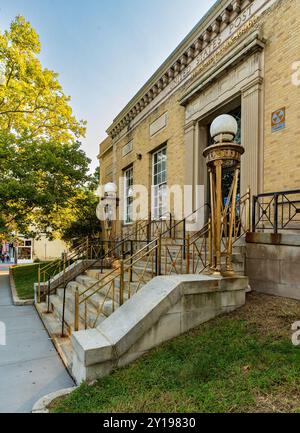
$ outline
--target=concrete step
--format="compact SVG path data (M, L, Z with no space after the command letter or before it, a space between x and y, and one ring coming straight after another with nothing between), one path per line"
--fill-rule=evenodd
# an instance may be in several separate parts
M79 330L83 330L87 327L88 328L92 328L97 325L104 321L107 317L102 314L98 314L97 310L91 303L87 303L87 321L85 325L85 305L83 304L80 305L79 322ZM69 302L68 298L66 298L65 315L65 322L69 329L69 333L72 333L74 330L74 322L75 318L74 309L74 303ZM54 315L57 317L59 322L62 323L62 315L63 305L60 298L56 296L51 299L51 303L53 310Z
M70 305L71 312L75 310L73 308L75 301L75 292L78 287L79 293L86 292L84 296L86 297L92 295L87 301L89 307L91 305L94 309L98 311L99 307L103 307L103 312L105 317L107 317L113 313L113 302L110 298L106 299L106 297L102 293L91 291L90 290L86 291L86 288L76 283L76 284L69 286L66 292L66 300ZM57 291L58 298L63 302L64 291L61 289ZM115 310L119 306L117 302L115 302Z
M86 288L92 287L94 285L100 282L98 281L100 280L93 278L92 278L86 275L82 274L78 276L77 276L75 281Z
M96 268L94 269L88 269L85 274L90 278L95 279L100 279L110 272L111 272L111 268L110 270L104 269L102 273L100 268Z
M57 319L60 324L62 324L63 310L63 304L58 296L59 295L54 295L52 296L51 297L51 308L54 315ZM66 302L65 315L65 322L69 335L74 331L74 311L70 311L69 306ZM80 317L79 324L80 329L84 329L85 327L83 320L82 321Z

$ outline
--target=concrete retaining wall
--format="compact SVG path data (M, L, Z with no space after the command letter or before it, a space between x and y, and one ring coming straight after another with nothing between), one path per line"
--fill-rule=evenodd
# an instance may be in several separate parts
M246 258L246 273L249 278L250 284L252 289L263 293L295 299L300 299L300 236L280 234L276 235L264 233L251 233L247 235Z
M97 328L92 330L82 331L73 334L72 338L73 352L73 362L72 373L78 384L85 380L90 381L108 375L116 369L127 365L140 357L148 351L164 342L182 334L223 313L228 313L245 304L245 293L248 286L248 281L247 277L226 278L190 275L192 276L157 277L144 287L140 292L127 302Z

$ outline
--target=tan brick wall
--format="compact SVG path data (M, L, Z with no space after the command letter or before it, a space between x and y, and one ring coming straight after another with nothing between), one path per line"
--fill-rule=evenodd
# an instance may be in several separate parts
M112 139L108 136L101 144L100 142L99 151L99 157L98 155L100 166L100 185L105 185L106 183L113 182L113 158Z
M125 169L133 164L134 178L135 185L142 185L148 188L149 194L149 206L150 204L151 189L152 179L152 153L161 146L166 144L167 148L167 160L168 186L179 185L184 185L184 108L178 104L179 93L177 92L146 118L124 138L117 143L117 178L123 175ZM164 113L168 113L168 121L166 127L151 137L150 134L150 125ZM122 148L133 139L133 151L128 155L122 158ZM142 154L142 160L138 159L137 154ZM123 190L120 195L122 198Z
M106 183L113 182L113 152L111 151L106 153L104 157L101 159L100 170L100 183L101 185L105 185Z
M266 47L264 51L264 63L265 67L263 88L264 96L263 116L264 130L264 188L265 192L300 188L300 143L298 139L300 135L300 88L293 85L291 79L293 62L300 60L300 0L280 0L258 20L257 26L262 29L262 34L266 41ZM123 170L133 164L134 174L134 183L144 185L150 190L151 180L152 152L165 143L167 144L168 158L167 166L169 186L184 184L184 154L185 150L184 139L184 119L185 111L178 102L184 90L180 89L141 122L123 138L117 141L116 166L116 180L123 175ZM275 133L271 133L271 113L285 105L287 112L286 129ZM167 127L150 138L150 125L157 119L166 112L168 113L168 122ZM104 174L113 161L113 151L104 154L101 166L101 181L105 183L112 180ZM122 148L133 139L133 150L127 157L122 157ZM137 154L143 155L141 160L137 159ZM119 191L122 199L123 191Z
M292 83L292 63L300 60L300 0L284 0L266 16L263 28L263 34L267 41L265 52L265 69L264 92L265 101L264 114L264 191L269 192L300 188L300 87L295 87ZM273 112L286 106L286 130L271 133L271 116Z

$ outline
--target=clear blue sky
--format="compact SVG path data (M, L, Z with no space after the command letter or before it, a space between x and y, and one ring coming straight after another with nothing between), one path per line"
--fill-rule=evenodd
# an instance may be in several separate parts
M42 45L41 60L43 65L59 73L61 83L66 94L72 96L72 106L77 117L88 121L87 137L83 142L84 149L93 161L93 169L97 164L98 145L106 136L105 132L113 119L125 105L215 2L214 0L53 0L0 0L0 29L4 30L16 15L20 14L29 20L40 36Z

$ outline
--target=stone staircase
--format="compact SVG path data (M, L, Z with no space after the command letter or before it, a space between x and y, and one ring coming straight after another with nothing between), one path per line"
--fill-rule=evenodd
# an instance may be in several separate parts
M36 308L58 351L70 372L72 368L72 349L70 336L74 330L75 306L75 294L77 290L81 293L85 292L85 296L92 295L87 301L80 305L79 314L79 330L83 330L97 326L113 313L119 307L120 293L120 279L118 270L105 269L102 274L100 268L91 268L82 273L67 285L65 293L63 288L58 288L50 298L50 311L48 312L48 302L36 303ZM162 247L161 266L163 275L186 274L186 261L183 257L182 241L172 241L164 240ZM153 266L144 258L136 263L133 267L132 280L129 285L129 274L125 273L125 288L123 296L125 302L131 297L155 276ZM245 263L245 251L244 241L240 240L234 247L233 266L237 275L244 275ZM103 282L115 275L114 294L107 286L103 287ZM64 335L62 338L63 311L64 297L65 295L64 328ZM194 273L201 273L203 266L199 264ZM113 266L117 268L120 263L116 261ZM99 306L103 306L101 313L99 313ZM142 281L138 281L141 275L143 275ZM201 239L199 239L199 249L201 246ZM98 283L101 278L102 286ZM181 252L178 258L180 248Z

